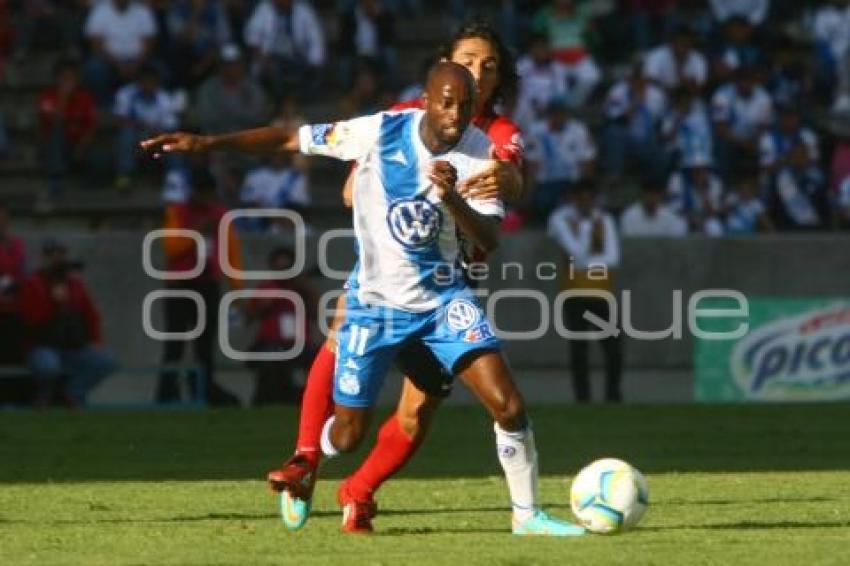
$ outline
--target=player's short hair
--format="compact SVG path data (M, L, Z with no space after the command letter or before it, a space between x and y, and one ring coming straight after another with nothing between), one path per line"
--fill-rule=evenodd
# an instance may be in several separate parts
M488 42L495 48L499 58L499 84L496 88L490 100L486 101L486 106L491 106L496 103L511 98L517 91L519 78L516 69L516 63L514 54L502 40L494 28L486 22L478 20L474 20L464 24L439 48L438 59L451 60L452 54L457 47L458 43L466 39L478 38Z
M437 61L427 73L425 86L426 90L434 78L438 73L452 73L463 78L466 85L469 90L470 97L475 93L474 80L468 69L456 63Z

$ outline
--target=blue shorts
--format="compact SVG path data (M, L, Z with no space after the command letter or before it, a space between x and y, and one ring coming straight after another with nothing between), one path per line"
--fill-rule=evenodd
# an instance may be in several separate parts
M333 396L336 404L347 407L370 407L375 403L386 375L398 352L412 340L418 339L430 349L441 364L453 372L461 359L477 350L501 350L500 341L496 338L479 302L469 289L462 289L451 295L443 305L431 311L415 313L384 307L362 305L357 299L355 289L347 293L346 317L337 333L337 352Z

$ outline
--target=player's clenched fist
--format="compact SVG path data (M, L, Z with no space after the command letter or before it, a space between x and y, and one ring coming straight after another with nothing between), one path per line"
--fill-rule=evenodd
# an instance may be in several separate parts
M428 176L434 186L437 195L440 200L445 200L449 194L454 192L457 182L457 171L448 161L438 160L431 163L431 170Z
M207 148L206 137L194 134L182 132L176 132L172 133L164 134L142 141L140 144L143 150L151 153L155 156L165 153L187 153L205 151Z
M480 200L503 199L511 201L517 200L522 191L522 178L517 167L510 162L494 160L491 166L484 171L470 177L460 184L457 189L460 195L466 198L472 198Z

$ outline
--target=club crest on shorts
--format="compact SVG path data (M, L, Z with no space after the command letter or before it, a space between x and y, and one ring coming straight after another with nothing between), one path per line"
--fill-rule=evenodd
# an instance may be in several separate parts
M408 249L415 249L424 247L433 242L439 235L442 224L442 212L433 204L426 199L421 198L404 199L398 200L390 204L387 214L387 221L390 232L395 240Z
M344 372L340 378L339 383L339 390L346 395L358 395L360 392L360 383L356 374L348 372Z
M473 327L479 321L479 312L477 307L472 302L462 299L456 299L450 302L446 310L446 322L450 329L457 331L464 331Z

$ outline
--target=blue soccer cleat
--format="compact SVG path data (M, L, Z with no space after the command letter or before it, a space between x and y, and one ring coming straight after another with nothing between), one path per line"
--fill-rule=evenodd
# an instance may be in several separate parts
M298 530L304 526L309 516L311 508L312 499L304 500L291 496L288 491L283 491L280 495L281 516L284 524L289 530Z
M513 534L524 536L581 536L586 534L586 529L578 525L558 519L550 517L544 512L538 509L530 519L520 522L514 519L513 524Z

